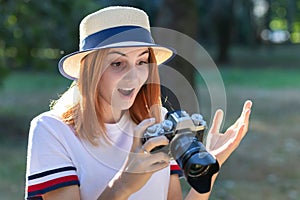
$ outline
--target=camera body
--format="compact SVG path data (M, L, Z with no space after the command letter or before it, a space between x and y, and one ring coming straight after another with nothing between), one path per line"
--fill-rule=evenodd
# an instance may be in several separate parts
M179 134L191 134L191 133L196 136L199 140L199 141L203 141L203 139L204 131L206 127L206 123L203 119L202 115L198 114L194 114L190 117L188 113L184 111L179 110L181 111L176 111L168 112L166 115L166 119L161 122L162 123L156 124L155 124L147 128L145 134L144 132L143 143L144 143L151 138L156 137L163 135L171 142L175 136L179 136ZM157 147L151 151L153 153L158 151L162 151L171 155L169 149L170 144L166 146Z
M219 171L219 164L215 157L208 152L202 142L203 140L204 132L206 128L206 123L203 119L202 115L198 114L194 114L190 116L187 112L180 110L167 113L165 119L161 123L152 125L146 129L142 141L144 143L151 138L163 135L168 138L169 144L165 146L159 146L152 150L151 153L164 152L168 154L173 158L174 158L183 172L187 181L194 189L200 193L205 193L210 191L211 185L211 176Z

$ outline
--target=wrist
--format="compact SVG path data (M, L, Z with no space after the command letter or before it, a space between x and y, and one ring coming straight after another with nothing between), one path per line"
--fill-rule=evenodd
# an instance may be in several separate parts
M188 196L184 199L187 200L195 200L193 199L202 200L208 200L211 192L206 193L202 194L198 193L197 191L192 188L191 188L188 194Z
M101 194L98 199L99 200L104 200L108 199L113 200L126 200L130 197L131 193L130 191L122 181L118 178L118 179L111 181L105 189Z
M132 193L128 187L126 187L126 184L119 179L117 179L112 187L113 192L115 196L115 199L120 199L124 200L129 198Z
M211 188L209 192L205 193L199 193L195 190L192 187L190 190L188 194L185 199L186 200L195 200L193 199L202 200L208 200L210 196L211 192L213 188L214 183L219 173L217 173L212 176L211 184Z

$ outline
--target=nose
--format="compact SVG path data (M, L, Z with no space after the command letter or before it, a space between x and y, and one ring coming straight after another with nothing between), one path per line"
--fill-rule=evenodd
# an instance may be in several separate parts
M128 80L128 81L137 79L138 77L137 68L133 65L130 66L132 67L129 67L127 72L125 74L123 78L124 80Z

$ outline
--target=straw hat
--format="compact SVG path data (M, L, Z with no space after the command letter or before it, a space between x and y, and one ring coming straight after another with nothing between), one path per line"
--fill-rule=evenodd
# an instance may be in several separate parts
M131 7L116 6L112 6L97 11L85 17L80 24L80 44L79 46L80 50L65 56L59 61L59 70L63 76L73 80L78 78L81 60L88 54L96 50L107 48L128 47L137 47L144 46L153 48L158 65L163 63L172 58L174 54L174 50L170 48L161 46L155 43L151 35L149 22L147 14L143 11L139 9Z

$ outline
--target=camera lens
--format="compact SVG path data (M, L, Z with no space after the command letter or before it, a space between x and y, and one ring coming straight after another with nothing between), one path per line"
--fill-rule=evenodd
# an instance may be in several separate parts
M189 172L188 170L189 176L193 177L197 177L200 176L205 175L208 170L209 166L208 165L206 166L201 165L197 164L192 164L190 167Z

